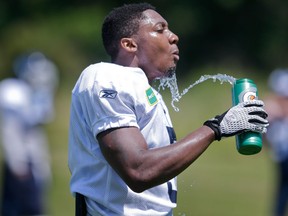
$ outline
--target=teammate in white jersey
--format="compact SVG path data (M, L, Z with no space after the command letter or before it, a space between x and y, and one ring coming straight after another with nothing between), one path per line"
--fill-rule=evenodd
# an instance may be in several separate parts
M1 195L0 215L6 216L27 215L44 215L46 212L46 191L51 179L50 157L47 137L43 125L50 123L53 119L54 115L54 97L58 81L58 70L54 63L39 52L34 52L28 55L23 55L16 59L14 66L14 71L18 77L14 78L6 78L0 82L0 140L1 152L4 160L3 167L3 176Z
M107 216L122 215L173 215L173 209L176 205L177 192L176 177L200 156L215 139L219 140L224 136L231 136L247 130L265 132L268 125L267 115L263 108L263 102L257 100L240 104L230 109L223 114L205 122L202 126L177 142L168 111L159 93L151 87L153 80L174 74L179 57L179 51L177 45L179 37L169 30L167 21L150 4L144 3L126 5L112 10L105 19L102 28L102 36L105 49L111 57L111 63L100 63L91 65L83 71L73 90L72 95L69 140L69 167L72 175L71 180L71 192L78 197L85 196L85 208L81 215L103 215ZM236 118L240 119L236 123L231 120ZM81 212L76 210L79 216Z

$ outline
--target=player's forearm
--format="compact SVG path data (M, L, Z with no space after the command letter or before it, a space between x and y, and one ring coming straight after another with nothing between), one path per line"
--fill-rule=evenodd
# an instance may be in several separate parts
M137 180L134 182L130 182L130 186L134 187L135 185L137 191L141 192L142 191L152 187L166 182L173 178L179 174L183 171L197 159L208 147L214 140L215 138L214 132L209 128L203 125L202 127L188 135L174 144L161 148L146 151L141 155L143 163L133 171L139 176L133 180Z

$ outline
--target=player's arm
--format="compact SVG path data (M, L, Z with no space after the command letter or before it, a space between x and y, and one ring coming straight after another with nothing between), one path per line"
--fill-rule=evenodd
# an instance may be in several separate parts
M128 127L113 129L100 133L97 138L98 138L102 152L109 163L122 178L131 189L136 192L141 192L147 189L166 182L180 173L190 165L195 160L200 156L215 138L214 132L209 127L203 126L187 136L183 139L171 145L164 147L153 149L148 149L147 144L139 129L135 127Z
M139 129L135 127L126 127L108 130L101 133L97 136L103 154L109 163L133 191L139 192L160 184L165 182L176 176L185 169L203 153L206 149L215 139L219 140L223 137L229 137L249 130L262 133L266 132L268 125L267 114L263 108L263 102L258 100L254 100L241 103L218 116L205 122L205 125L196 130L174 144L159 148L149 149L147 144Z

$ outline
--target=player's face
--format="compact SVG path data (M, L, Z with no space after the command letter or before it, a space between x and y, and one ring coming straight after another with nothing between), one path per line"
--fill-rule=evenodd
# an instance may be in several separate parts
M136 36L137 46L137 50L138 66L144 70L149 80L150 81L164 76L168 76L176 70L176 65L179 59L179 51L177 45L179 37L169 30L167 21L159 14L153 10L144 10L145 19L141 21L140 25L139 30Z

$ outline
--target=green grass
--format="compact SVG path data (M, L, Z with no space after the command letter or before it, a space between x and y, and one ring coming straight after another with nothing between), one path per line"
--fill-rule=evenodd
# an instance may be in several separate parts
M235 148L235 138L227 138L220 142L214 142L204 154L192 165L178 177L178 206L174 212L175 216L188 216L192 215L199 216L270 216L274 185L274 169L267 152L265 148L258 154L251 156L240 155ZM49 211L52 216L69 216L74 215L74 200L70 194L69 189L69 180L70 176L67 164L67 151L70 96L71 85L69 90L62 88L58 92L56 105L57 113L55 121L47 127L51 145L51 150L53 174L53 181L49 193ZM167 91L162 92L169 108L172 120L179 139L202 124L205 120L223 112L231 106L231 97L229 84L220 85L211 81L207 81L187 93L176 106L180 108L180 112L175 112L170 105L170 95ZM188 81L179 85L180 91L190 83ZM193 80L199 78L194 75Z
M47 131L49 136L50 144L50 148L52 160L52 169L53 175L52 184L49 191L49 213L53 216L67 216L74 215L74 200L70 193L69 188L69 183L70 173L68 167L67 157L68 143L69 114L70 98L70 91L60 89L57 96L56 105L56 115L55 121L51 124L47 126Z

